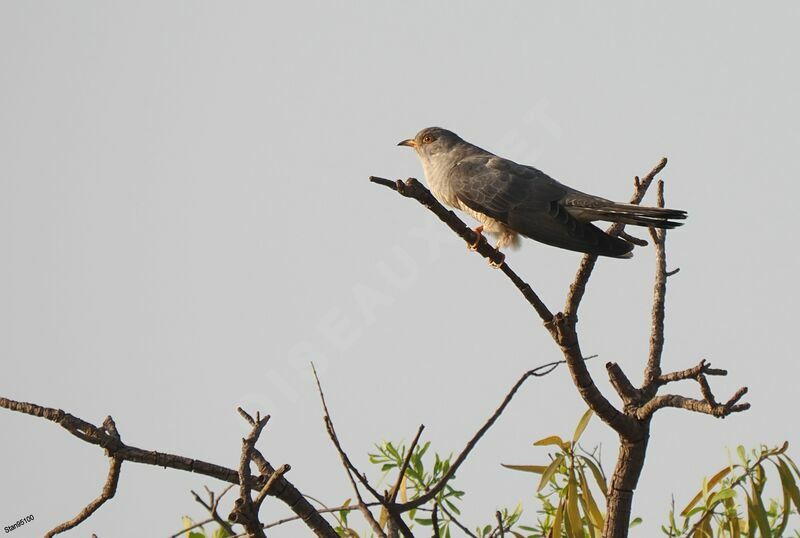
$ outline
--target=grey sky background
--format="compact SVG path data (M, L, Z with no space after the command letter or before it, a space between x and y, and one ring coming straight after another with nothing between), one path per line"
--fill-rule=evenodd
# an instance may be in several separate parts
M260 446L272 463L291 463L290 478L302 491L333 505L353 495L326 436L308 362L317 364L342 442L357 464L367 469L367 452L381 439L409 440L421 422L434 451L458 452L524 370L561 357L535 315L512 286L421 207L367 181L369 175L399 178L422 175L414 152L394 145L426 126L443 125L486 149L540 168L571 186L610 198L627 199L634 174L645 174L663 155L671 158L664 175L668 205L689 210L689 223L669 236L669 266L682 269L669 283L665 369L682 369L704 357L731 374L712 383L720 399L747 384L752 410L723 421L676 411L659 412L633 512L646 520L634 536L656 536L673 495L682 504L726 459L726 448L789 441L800 458L796 421L797 183L799 175L797 3L748 4L729 2L499 3L9 2L0 3L0 395L60 408L96 423L112 414L126 443L235 467L245 429L236 405L273 414ZM1 412L0 527L32 513L36 520L12 536L36 536L73 515L98 494L108 468L104 454L44 420ZM469 526L492 520L495 509L522 501L533 518L535 477L502 469L500 463L541 463L547 452L530 444L547 434L569 434L585 408L564 369L527 384L457 477ZM638 379L646 352L653 260L649 247L630 260L601 260L583 304L580 327L584 352L601 355L590 367L599 385L608 390L603 363L613 360ZM126 463L115 499L69 536L166 536L180 529L180 516L206 517L188 491L221 483L179 472ZM559 309L581 255L527 242L507 259L553 309ZM617 441L598 420L585 433L586 444L602 443L607 470L613 466ZM287 525L272 536L306 536L305 527ZM278 502L267 502L265 521L287 512Z

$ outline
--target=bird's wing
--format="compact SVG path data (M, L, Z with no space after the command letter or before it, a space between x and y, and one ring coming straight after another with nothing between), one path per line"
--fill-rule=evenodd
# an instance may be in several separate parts
M461 160L449 171L448 178L457 198L468 207L502 222L518 233L538 241L565 249L610 256L623 256L632 249L632 245L625 241L609 236L592 224L578 221L567 210L562 201L572 190L535 168L521 165L490 154L467 157Z

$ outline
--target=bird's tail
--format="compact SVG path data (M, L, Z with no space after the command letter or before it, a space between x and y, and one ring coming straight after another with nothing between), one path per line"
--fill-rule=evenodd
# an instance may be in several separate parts
M598 220L656 228L671 229L682 225L683 223L674 221L686 219L688 215L686 211L672 209L640 206L632 204L611 203L600 207L588 208L581 208L582 214L593 220Z

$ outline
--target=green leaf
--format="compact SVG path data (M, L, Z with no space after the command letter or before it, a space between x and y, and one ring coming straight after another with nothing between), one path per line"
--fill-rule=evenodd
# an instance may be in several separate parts
M717 503L725 499L731 498L736 496L736 492L730 488L725 488L711 496L708 502L708 508L709 510Z
M704 487L698 492L686 507L682 510L681 515L683 517L687 517L688 512L701 500L704 494L704 490L710 490L731 471L731 467L725 467L713 476L711 479L704 483Z
M579 460L583 461L590 469L596 481L604 496L607 496L607 485L604 477L598 466L590 458L583 456L578 456Z
M749 525L751 530L757 527L759 530L761 538L770 538L772 535L766 512L759 497L751 498L748 494L747 498Z
M559 504L554 517L553 524L551 528L551 536L556 537L556 538L561 537L561 530L563 519L563 514L564 504L563 499Z
M575 444L579 439L587 426L593 414L593 410L588 409L584 414L579 421L575 431L572 439L572 443Z
M509 469L540 474L544 473L548 466L538 465L522 465L500 464L504 467Z
M635 517L629 524L629 529L632 528L633 528L641 524L643 521L641 517Z
M795 508L800 514L800 491L789 468L783 459L779 459L777 465L778 470L784 492L790 497L795 506Z
M582 521L578 507L577 481L573 471L570 469L567 487L567 507L566 505L567 516L573 535L577 536L582 535L583 526Z
M424 526L432 526L433 522L432 519L426 518L418 518L414 520Z
M534 446L544 446L553 445L561 447L559 448L564 448L566 444L559 436L553 435L555 436L550 436L539 440L534 443Z
M748 460L745 449L742 445L738 445L737 448L737 452L744 466L747 467L748 465Z
M602 531L604 524L604 519L595 500L594 499L584 472L580 468L579 473L581 484L582 499L586 502L586 512L591 525L595 527L597 530Z
M564 460L564 454L558 454L548 466L543 473L538 487L537 492L541 491L545 487L552 477L556 472Z

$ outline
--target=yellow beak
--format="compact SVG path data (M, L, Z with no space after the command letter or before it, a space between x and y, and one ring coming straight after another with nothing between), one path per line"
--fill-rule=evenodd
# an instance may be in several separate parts
M414 139L407 139L398 143L398 146L405 146L409 147L416 148L417 145Z

